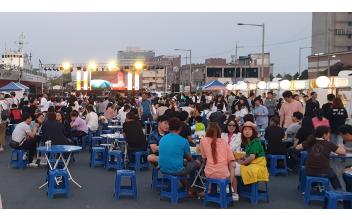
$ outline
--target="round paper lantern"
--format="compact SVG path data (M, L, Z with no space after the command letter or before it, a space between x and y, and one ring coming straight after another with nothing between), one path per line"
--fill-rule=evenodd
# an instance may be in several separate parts
M281 81L280 82L280 88L286 90L290 89L291 84L289 80L283 80Z
M316 84L318 87L319 88L327 88L329 86L330 80L327 76L321 76L316 79Z
M232 90L233 89L233 85L231 84L229 84L225 87L229 90Z
M268 88L272 90L277 89L279 89L279 83L275 81L276 82L268 82Z
M243 81L239 81L237 84L238 91L239 90L246 90L248 87L247 83L246 83Z
M264 81L260 81L259 83L258 81L257 87L262 90L266 89L267 85L268 84Z
M248 87L249 87L249 90L256 90L257 87L255 83L250 83Z

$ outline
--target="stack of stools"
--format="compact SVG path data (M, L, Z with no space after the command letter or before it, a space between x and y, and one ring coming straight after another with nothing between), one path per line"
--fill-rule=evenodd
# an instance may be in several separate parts
M269 172L271 176L276 176L277 174L281 174L288 175L287 164L286 155L275 155L269 154L266 156L269 161L270 159L270 165ZM278 168L278 161L283 161L284 168Z
M161 189L162 185L162 178L159 178L159 168L158 168L154 166L153 165L152 174L152 180L151 187L153 191L155 191L159 189Z
M90 166L93 167L98 166L96 165L101 165L105 166L106 162L106 151L104 147L93 147L91 151L90 162Z
M240 197L249 198L252 205L253 204L257 204L259 200L263 200L267 202L269 202L269 200L267 182L263 182L265 183L265 189L263 190L259 189L259 186L260 182L258 182L244 186L243 182L241 179L239 186L239 195Z
M121 195L131 196L136 199L137 199L137 189L136 180L135 171L129 170L119 170L116 172L115 183L115 190L114 197L117 199L119 199ZM126 186L121 184L122 182L122 177L126 177L130 179L130 185L128 185Z
M232 192L232 188L230 179L229 178L225 179L218 179L208 178L207 181L205 191L204 206L208 202L214 202L219 204L221 208L227 208L228 203L229 204L233 204ZM225 187L229 187L229 192L228 194ZM217 191L218 187L220 188L220 192ZM209 189L209 185L210 187L210 192Z
M67 196L68 198L69 192L69 176L67 170L61 169L55 169L53 170L49 170L48 185L48 196L49 198L53 198L55 194L56 195L58 194Z
M25 153L24 150L19 150L13 150L11 154L11 158L10 163L11 167L18 168L16 169L21 169L26 168L27 164L28 164L28 160L24 160L23 158Z
M114 169L119 170L123 169L123 153L119 150L111 150L113 151L108 151L107 154L106 163L105 168L109 170L110 169Z
M299 189L301 193L305 192L306 179L305 172L305 162L307 158L307 151L301 151L300 154L300 159L299 176L299 182L298 189Z
M325 193L329 190L329 182L328 178L322 177L305 176L306 181L304 199L304 204L307 205L309 204L309 201L324 201L325 197ZM321 192L318 190L316 190L320 192L313 192L312 189L314 184L317 187L323 187L323 191L322 189Z
M135 169L133 170L140 171L142 169L148 169L149 167L149 162L147 160L148 152L146 151L137 151L139 152L134 152L132 153L132 157L129 164L129 167Z
M179 187L180 181L182 179L188 179L184 176L176 176L164 174L162 178L162 187L160 192L160 196L161 198L164 197L170 198L172 203L175 204L177 204L179 199L183 198L188 197L188 193L187 193L186 189L182 188Z
M327 203L327 208L330 209L335 209L337 208L337 204L339 201L343 201L344 205L344 208L352 209L352 193L350 192L332 191L327 191L325 197L326 195Z

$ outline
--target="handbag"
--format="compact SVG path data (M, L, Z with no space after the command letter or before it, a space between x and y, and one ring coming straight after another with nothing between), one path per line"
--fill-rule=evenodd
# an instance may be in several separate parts
M11 140L9 144L10 147L15 149L19 148L20 143L19 143L15 141Z

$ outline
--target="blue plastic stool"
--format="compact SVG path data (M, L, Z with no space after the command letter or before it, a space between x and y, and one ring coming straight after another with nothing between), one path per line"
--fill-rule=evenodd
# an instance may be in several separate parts
M148 152L146 151L136 151L138 152L133 152L133 159L130 161L129 166L129 167L135 169L133 170L140 171L142 169L146 168L147 170L149 167L149 162L147 160Z
M298 188L301 193L305 192L306 182L305 167L303 166L300 167L299 176L299 184Z
M91 149L91 148L96 147L97 147L102 143L103 139L102 137L97 137L93 136L92 138L91 136L91 142L90 151Z
M68 197L69 193L69 176L67 170L59 169L55 169L53 170L49 170L48 183L48 196L49 198L53 198L55 194L62 194ZM60 178L60 181L58 181L58 178Z
M161 188L162 186L162 178L159 178L159 171L160 169L154 166L153 165L152 174L152 180L151 187L153 191L155 191Z
M205 191L204 206L208 202L214 202L219 204L221 208L227 208L228 203L233 204L232 192L232 188L231 183L229 178L225 179L219 179L207 178L207 181ZM229 187L229 193L226 192L226 187ZM217 192L217 191L218 185L220 189L220 193ZM209 185L210 187L210 194L209 191Z
M107 152L107 156L105 168L108 169L114 169L119 170L123 169L123 155L121 151L119 150L112 150Z
M306 176L306 182L304 198L304 204L307 205L309 204L309 201L324 201L325 197L325 193L329 190L329 182L328 178L320 177ZM322 185L324 187L324 191L320 193L312 193L312 187L313 183L318 183L318 185Z
M188 193L187 193L186 189L182 188L179 187L180 181L182 179L186 179L186 177L184 176L176 176L164 174L162 178L162 185L160 193L160 198L165 197L169 198L171 199L171 203L176 204L177 204L179 199L183 198L188 197Z
M269 154L265 157L270 160L270 166L269 170L270 176L276 176L277 174L281 174L288 175L287 164L286 155L275 155ZM284 168L277 168L277 165L279 160L283 160L284 162Z
M268 191L267 182L263 182L265 183L265 190L263 190L259 189L259 183L261 182L254 183L247 186L243 185L243 183L241 179L239 186L239 195L240 197L249 198L251 203L252 204L256 204L259 202L257 201L263 200L267 202L269 202L269 198Z
M91 167L95 167L97 165L101 165L105 166L106 162L106 152L105 148L101 147L93 147L91 151L90 161L90 165Z
M27 160L23 160L23 157L25 153L24 150L13 150L11 154L11 158L10 163L11 167L19 169L22 169L27 167L28 162Z
M129 170L119 170L116 172L115 185L115 190L114 197L117 199L119 199L121 195L125 195L135 197L133 198L137 199L137 189L136 180L135 171ZM129 186L125 186L121 185L122 176L123 177L127 177L129 178L131 183Z
M338 201L343 201L344 203L344 207L350 209L352 208L352 193L350 192L331 191L327 191L325 197L326 195L327 203L327 208L330 209L336 209Z

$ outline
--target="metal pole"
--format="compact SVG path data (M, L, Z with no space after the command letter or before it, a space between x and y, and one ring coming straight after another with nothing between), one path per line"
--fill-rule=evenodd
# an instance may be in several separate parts
M299 66L298 73L300 76L301 72L301 49L303 48L299 48Z
M166 64L165 66L165 93L167 93L167 82L168 76L167 78L168 70L167 72L168 69Z
M263 27L262 32L262 67L261 76L261 80L265 79L264 78L264 48L265 32L265 24L262 24L262 29Z
M192 50L189 50L190 54L190 95L192 92L192 62L191 58L192 54Z
M330 33L329 28L327 33L328 35L327 43L328 45L327 44L328 49L327 47L328 62L328 69L327 74L329 78L330 76L330 35L329 37Z
M315 77L318 77L319 71L319 53L317 56L317 76Z

